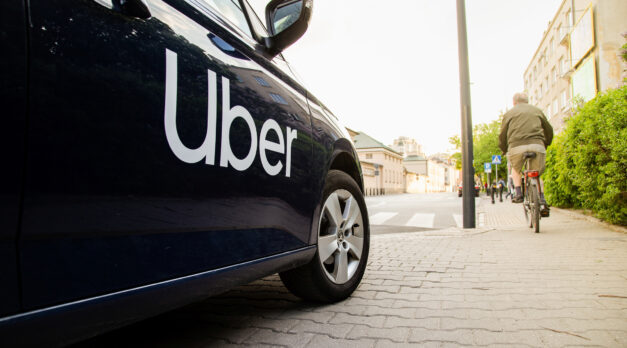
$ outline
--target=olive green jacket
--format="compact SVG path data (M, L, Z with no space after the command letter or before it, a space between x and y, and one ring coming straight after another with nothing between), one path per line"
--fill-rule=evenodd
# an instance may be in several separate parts
M518 103L504 115L499 138L499 146L503 153L507 153L508 149L522 145L535 144L540 144L547 147L551 144L553 136L553 129L543 113L540 109L532 105L525 103Z

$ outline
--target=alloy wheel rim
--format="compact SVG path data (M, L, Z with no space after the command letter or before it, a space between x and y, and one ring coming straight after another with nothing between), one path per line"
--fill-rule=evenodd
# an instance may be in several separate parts
M364 234L362 213L357 200L346 190L340 189L333 192L325 201L320 216L318 236L318 255L323 269L327 277L334 283L343 284L349 281L355 274L363 254Z

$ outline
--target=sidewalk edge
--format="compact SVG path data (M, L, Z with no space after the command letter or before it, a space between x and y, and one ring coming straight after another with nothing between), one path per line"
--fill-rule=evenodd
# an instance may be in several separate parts
M627 234L627 228L620 226L611 224L603 221L595 217L586 215L578 212L563 208L559 208L552 206L551 210L566 214L579 219L583 219L603 226L615 232L623 233Z

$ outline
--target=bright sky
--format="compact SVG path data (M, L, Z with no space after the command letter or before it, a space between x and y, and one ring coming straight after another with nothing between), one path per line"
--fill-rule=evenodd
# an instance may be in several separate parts
M386 144L391 144L394 138L402 135L414 138L422 145L427 155L449 149L448 137L460 133L459 71L457 45L456 1L452 0L314 0L314 10L309 29L301 39L285 51L284 55L300 76L306 87L336 114L348 128L364 132ZM560 5L561 0L466 0L466 9L471 87L472 120L474 124L489 122L497 118L500 111L510 107L513 94L524 89L523 74L542 38L543 33ZM248 0L262 17L267 0Z

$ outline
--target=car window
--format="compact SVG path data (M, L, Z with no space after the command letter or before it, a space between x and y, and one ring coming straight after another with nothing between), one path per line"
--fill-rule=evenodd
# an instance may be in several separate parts
M263 36L268 36L267 31L264 25L260 19L259 18L256 12L248 2L249 1L245 0L243 1L245 5L251 21L253 27L255 31L259 34Z
M246 34L251 37L253 37L247 22L246 17L242 9L238 0L203 0L207 3L240 29Z

